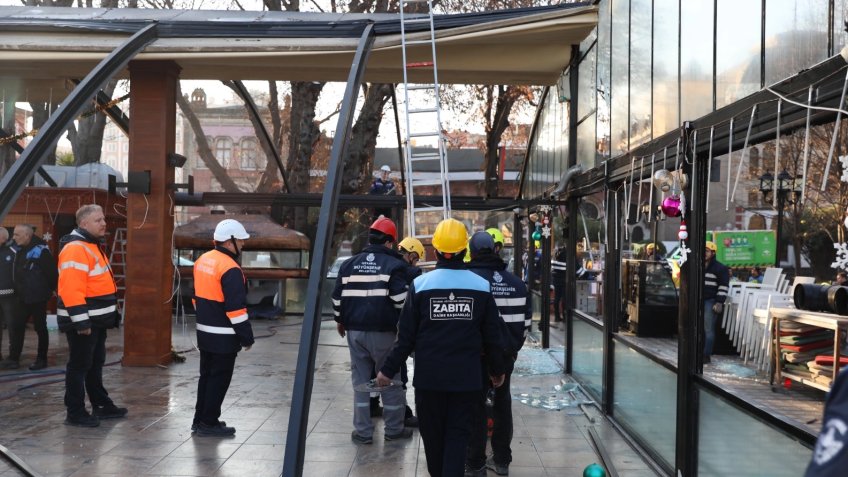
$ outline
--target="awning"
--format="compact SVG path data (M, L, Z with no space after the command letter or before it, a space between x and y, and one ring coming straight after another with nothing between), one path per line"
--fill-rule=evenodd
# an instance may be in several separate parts
M0 88L27 90L29 99L45 99L51 89L54 100L70 87L67 80L83 77L134 31L153 20L159 23L160 37L137 56L136 60L174 60L182 67L181 79L216 79L318 81L346 81L361 28L367 22L374 22L377 36L365 75L366 82L403 82L399 16L270 12L224 12L161 10L0 7ZM597 8L586 4L568 4L559 6L521 9L461 15L439 15L435 17L438 74L440 83L553 85L570 60L571 45L580 43L597 23ZM408 62L429 61L428 44L407 47ZM432 82L432 73L425 69L410 70L410 82ZM417 31L407 31L407 40L427 40L429 33L418 26Z

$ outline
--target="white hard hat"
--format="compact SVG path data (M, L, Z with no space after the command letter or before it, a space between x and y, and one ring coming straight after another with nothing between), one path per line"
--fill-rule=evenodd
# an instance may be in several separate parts
M380 169L381 171L390 172L391 172L391 168L387 165L383 165Z
M232 219L225 219L218 223L214 232L214 240L218 242L223 242L234 238L244 240L251 238L242 224L236 220Z

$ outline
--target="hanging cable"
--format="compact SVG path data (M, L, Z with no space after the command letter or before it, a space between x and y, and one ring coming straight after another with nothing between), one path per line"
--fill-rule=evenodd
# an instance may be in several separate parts
M743 146L742 153L737 168L737 172L732 192L730 198L731 203L735 201L735 192L736 192L742 170L742 166L747 155L749 154L748 149L748 142L750 137L754 119L757 111L757 105L753 106ZM727 174L731 174L729 170Z
M710 188L713 153L714 127L711 127L710 130L709 140L708 157L708 169L706 189L705 214L708 214L709 210L709 200Z

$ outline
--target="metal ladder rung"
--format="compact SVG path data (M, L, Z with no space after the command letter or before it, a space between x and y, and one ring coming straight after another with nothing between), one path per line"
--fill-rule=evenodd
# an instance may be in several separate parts
M405 42L408 45L418 45L425 44L429 45L432 44L432 40L410 40Z
M413 213L422 213L443 212L445 207L441 206L429 206L431 207L427 207L415 208L413 209Z
M443 181L440 179L429 179L415 180L413 179L411 183L413 187L422 186L443 185Z
M440 136L440 132L436 131L430 131L426 132L412 133L408 134L409 137L427 137Z
M417 17L406 17L403 19L403 23L422 23L429 22L429 18L427 17L419 17L415 16Z
M406 89L410 91L417 90L426 90L428 89L433 90L435 89L435 85L431 84L423 84L421 85L415 85L411 86L407 85Z
M439 154L423 154L421 155L412 155L409 159L410 161L415 162L420 161L437 160L441 159Z
M438 109L436 108L421 108L419 109L411 109L408 111L410 114L429 113L434 113L438 111Z

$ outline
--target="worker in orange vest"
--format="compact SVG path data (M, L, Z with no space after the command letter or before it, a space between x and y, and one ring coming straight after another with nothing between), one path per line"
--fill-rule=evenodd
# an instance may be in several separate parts
M106 356L105 343L108 328L119 327L120 316L117 310L117 290L108 260L101 246L102 241L106 234L106 222L102 208L94 203L80 207L76 213L77 228L60 240L61 249L58 259L59 268L57 319L60 330L65 333L69 349L69 358L66 370L64 403L67 409L65 424L82 427L98 427L101 419L125 417L128 409L116 406L103 386L102 371ZM92 405L92 414L88 413L85 406L86 392Z
M213 235L215 248L201 256L194 264L194 276L197 344L200 351L200 375L192 430L199 436L230 436L235 434L235 428L227 426L219 418L223 401L230 384L237 355L242 349L248 350L255 342L246 307L247 281L237 261L245 241L250 237L242 224L232 219L225 219L218 223Z

